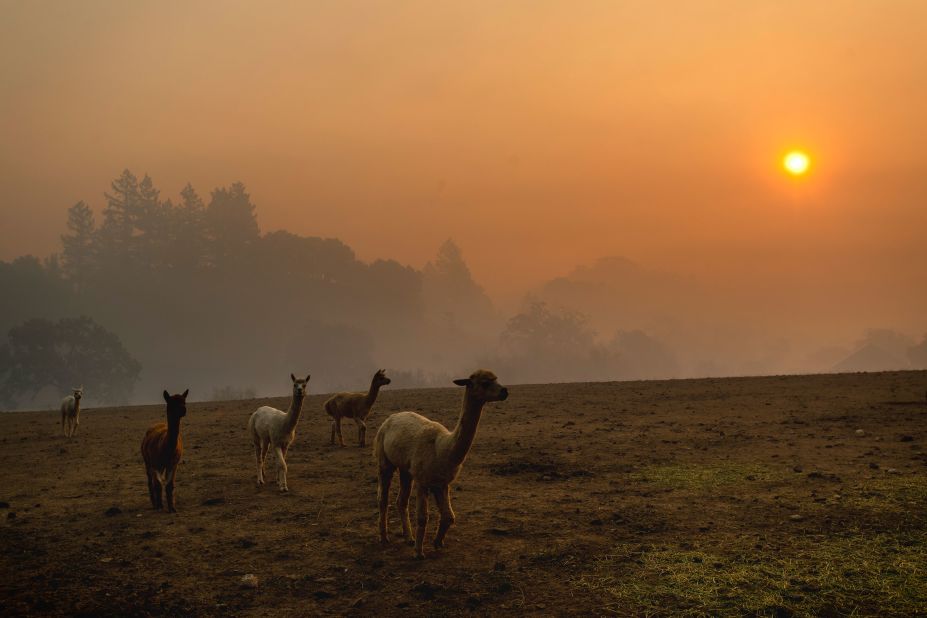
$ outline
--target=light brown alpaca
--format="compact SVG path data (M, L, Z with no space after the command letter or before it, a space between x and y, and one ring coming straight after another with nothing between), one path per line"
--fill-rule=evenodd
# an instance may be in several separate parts
M168 512L176 512L174 497L174 483L177 466L182 458L183 446L180 431L180 419L186 415L185 401L189 391L187 389L182 395L170 395L165 389L163 396L166 402L167 423L158 423L147 430L141 446L141 452L145 463L148 480L149 493L153 508L159 511L162 507L162 485L165 491Z
M484 403L505 400L508 396L508 389L498 384L496 376L488 370L477 370L469 378L454 380L455 384L466 387L461 415L453 433L442 425L413 412L399 412L388 417L381 426L375 438L374 453L379 470L378 485L380 543L388 543L387 519L389 504L389 490L394 471L399 469L400 487L397 503L404 539L410 539L409 503L413 479L416 485L417 507L417 525L415 537L415 556L423 559L423 540L428 517L428 493L433 495L440 513L440 523L433 543L436 549L442 547L445 535L455 519L449 495L449 486L456 478L473 442Z
M367 427L365 421L370 414L372 407L375 402L381 387L390 384L391 380L385 376L385 370L381 369L374 374L368 393L352 393L344 392L335 394L325 402L324 409L332 419L331 430L331 444L334 445L336 433L341 447L345 446L342 434L341 424L342 418L352 418L358 428L358 444L363 448L366 444L366 433Z

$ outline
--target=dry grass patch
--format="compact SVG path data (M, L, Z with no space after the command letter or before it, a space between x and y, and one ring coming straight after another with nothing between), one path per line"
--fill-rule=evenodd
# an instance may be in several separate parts
M660 616L771 616L860 615L905 616L924 615L927 600L927 532L902 535L877 534L873 535L854 534L838 538L798 539L796 545L773 549L754 546L750 539L689 549L661 546L619 545L610 553L596 560L592 572L575 577L574 584L583 591L594 593L604 600L603 611L623 615Z
M853 487L844 497L843 503L850 506L882 511L904 512L921 510L927 503L927 478L922 476L886 475L883 477L867 480Z

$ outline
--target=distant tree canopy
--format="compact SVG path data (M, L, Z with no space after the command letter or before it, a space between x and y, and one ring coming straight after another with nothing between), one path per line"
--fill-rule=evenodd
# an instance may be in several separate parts
M618 331L609 341L601 342L583 314L564 308L553 308L541 301L533 300L528 302L524 310L510 319L500 338L500 356L491 362L514 380L541 381L550 382L567 381L666 378L676 374L678 366L672 352L658 340L640 330Z
M494 316L492 302L481 287L475 282L459 248L450 238L441 246L435 259L425 265L422 273L425 301L442 326L474 331L482 330Z
M595 336L594 331L588 327L585 316L577 312L565 309L553 310L546 303L534 301L529 303L525 310L511 318L501 337L503 346L516 355L532 356L539 357L553 354L565 357L586 352L592 347Z
M499 357L490 361L500 375L506 375L510 381L562 382L586 379L604 379L617 377L612 373L613 360L606 357L606 351L596 343L594 331L588 326L585 315L563 308L552 308L543 302L529 301L523 311L510 318L500 337Z
M555 381L664 376L672 364L671 354L658 342L635 330L601 342L582 314L533 302L505 323L471 273L459 246L448 239L421 271L392 260L360 261L351 248L336 238L305 237L286 231L261 232L256 208L244 184L237 182L212 190L207 201L188 182L175 200L165 199L151 178L125 170L111 182L97 217L88 202L79 201L67 210L60 254L43 261L27 256L0 265L0 290L16 291L0 295L0 333L10 331L18 346L0 349L0 358L7 375L15 364L18 376L5 385L6 398L22 401L43 385L65 390L83 381L94 400L115 402L128 399L135 378L140 401L155 401L163 390L190 389L204 397L227 387L254 389L255 394L287 392L289 373L311 372L313 392L365 388L375 368L388 366L397 373L397 384L443 384L485 362L507 381ZM111 350L122 350L111 374L98 374L103 361L63 349L70 330L86 333L80 346L107 340ZM85 323L79 328L64 319L86 314L113 331L103 335ZM120 340L137 355L145 373L124 352ZM46 342L45 347L26 347L19 341ZM92 384L99 379L113 386Z
M313 389L362 388L377 365L415 368L423 358L432 372L470 365L469 351L448 343L448 337L429 320L422 272L391 260L360 261L349 246L337 239L300 236L283 230L261 234L255 205L244 184L237 182L212 190L207 201L188 183L175 201L165 199L151 178L124 171L110 183L97 218L87 202L77 202L67 212L60 254L43 263L31 256L0 264L0 289L17 291L0 296L0 333L31 318L55 319L86 314L111 328L138 356L145 369L139 388L156 396L165 388L195 387L194 392L208 393L231 384L244 384L277 393L288 389L285 378L293 371L312 371ZM473 281L455 245L443 248L429 282L439 282L441 299L453 299L457 311L489 306L488 298Z
M9 407L23 401L32 401L41 390L50 387L61 395L82 384L86 387L89 400L112 404L120 404L129 401L142 367L126 350L117 336L86 317L60 319L56 322L45 319L32 319L11 329L0 353L0 401Z

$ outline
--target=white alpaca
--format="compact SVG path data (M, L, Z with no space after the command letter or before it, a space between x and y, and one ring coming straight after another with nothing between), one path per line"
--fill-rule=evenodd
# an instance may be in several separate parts
M394 471L399 469L400 489L397 502L404 539L410 539L409 500L414 479L417 493L417 525L415 537L415 553L417 558L424 558L422 546L428 517L428 493L433 495L440 513L440 523L434 542L435 549L442 547L447 530L454 522L455 518L449 495L449 486L456 478L473 442L483 406L488 402L505 400L508 396L507 388L500 386L494 373L480 369L466 379L453 380L455 384L466 387L461 415L453 433L442 425L413 412L399 412L388 417L380 427L375 439L374 454L379 468L378 487L380 542L388 544L387 519L389 503L389 490Z
M287 468L285 457L289 447L295 439L295 431L299 418L303 401L306 394L310 375L303 381L290 374L293 385L292 401L287 413L269 406L259 407L250 417L248 426L254 446L257 469L257 484L260 488L264 483L264 461L269 448L273 449L277 462L277 483L281 492L288 491L286 478Z
M73 389L73 394L63 398L60 404L61 420L61 425L65 436L69 438L75 435L79 424L80 403L83 393L83 386Z

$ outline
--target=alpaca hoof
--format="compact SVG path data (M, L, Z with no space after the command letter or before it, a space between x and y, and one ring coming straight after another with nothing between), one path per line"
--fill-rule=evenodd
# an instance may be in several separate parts
M383 545L389 545L390 541L389 537L385 536L381 536L380 540L380 544Z
M440 542L436 540L433 543L434 548L437 550L443 548L444 546L443 542Z
M415 554L415 559L418 560L423 560L426 558L425 557L424 553L420 552L419 552Z

